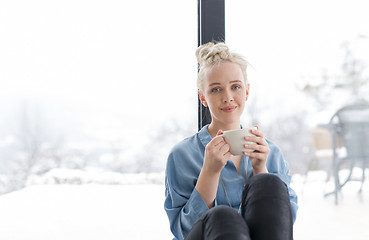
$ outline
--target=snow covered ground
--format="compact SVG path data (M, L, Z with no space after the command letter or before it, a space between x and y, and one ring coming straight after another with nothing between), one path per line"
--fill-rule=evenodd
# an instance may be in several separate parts
M359 193L361 183L358 181L350 181L343 187L339 199L339 205L334 205L334 195L324 197L324 193L329 192L334 188L333 181L325 183L326 174L319 172L309 174L308 182L304 185L302 179L295 176L292 186L296 189L299 197L299 209L296 221L294 227L294 234L295 240L331 240L329 239L342 240L352 239L359 240L369 240L369 184L368 179L364 184L362 192ZM360 176L360 172L356 171L356 179Z
M44 240L87 239L91 240L110 239L171 239L167 217L163 209L164 193L163 184L105 185L92 183L79 185L65 184L48 184L32 185L24 189L0 196L0 240ZM361 194L357 193L361 183L353 181L347 184L342 190L339 205L335 206L333 196L323 198L324 192L332 189L332 182L324 183L325 175L320 172L310 172L307 184L303 183L304 178L294 175L292 185L299 195L299 203L300 207L294 229L295 240L302 240L353 239L360 240L369 239L369 187L368 182L364 183L364 188Z

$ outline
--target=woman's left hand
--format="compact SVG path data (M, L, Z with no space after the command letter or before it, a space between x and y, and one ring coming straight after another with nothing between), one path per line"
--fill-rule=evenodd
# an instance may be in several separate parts
M250 132L256 136L247 136L246 135L245 140L250 142L254 142L257 144L246 144L243 146L247 149L251 149L255 151L252 152L244 152L244 155L248 156L250 159L253 169L255 175L259 173L268 173L268 171L266 167L266 162L270 151L269 146L265 139L263 133L258 129L260 128L256 127L257 129L253 128Z

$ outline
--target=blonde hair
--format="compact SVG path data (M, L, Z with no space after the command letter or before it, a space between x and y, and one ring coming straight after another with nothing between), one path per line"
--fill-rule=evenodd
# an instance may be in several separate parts
M207 70L215 65L222 63L223 61L227 61L238 64L240 67L244 76L245 84L247 83L247 76L246 71L248 63L241 55L237 53L231 52L226 44L222 42L217 43L209 42L198 47L196 51L196 55L199 65L199 69L197 81L197 86L199 90L203 90L203 84L205 75Z

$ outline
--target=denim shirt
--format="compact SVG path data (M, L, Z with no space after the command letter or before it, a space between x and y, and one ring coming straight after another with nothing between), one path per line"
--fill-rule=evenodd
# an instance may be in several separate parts
M168 157L166 168L165 183L165 198L164 207L169 219L171 230L176 239L184 239L194 224L208 209L206 204L195 188L197 180L203 165L204 154L206 146L212 139L208 131L208 125L205 125L199 132L175 145L172 149ZM220 179L215 201L215 206L220 205L227 205L231 204L234 209L238 210L241 202L242 192L247 179L253 176L253 171L251 163L248 157L242 156L239 174L232 161L228 160L220 175L227 193L228 200ZM289 169L288 164L284 159L283 155L279 147L267 139L269 145L270 151L266 164L269 173L277 175L288 187L293 217L293 221L295 221L298 207L297 202L297 195L290 187L291 176L289 174Z

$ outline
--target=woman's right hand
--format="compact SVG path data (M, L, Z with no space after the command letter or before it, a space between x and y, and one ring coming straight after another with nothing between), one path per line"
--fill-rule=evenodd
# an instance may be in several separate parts
M212 174L219 173L223 169L231 155L230 150L230 146L226 143L224 139L221 135L223 133L220 129L217 134L207 145L205 149L204 160L204 164L203 168L210 173L214 173Z
M209 209L215 205L215 201L219 180L220 173L226 164L231 155L229 151L231 147L227 144L222 136L219 136L223 133L220 129L216 136L209 142L205 148L204 161L203 167L199 175L199 177L195 187L198 192L205 202Z

